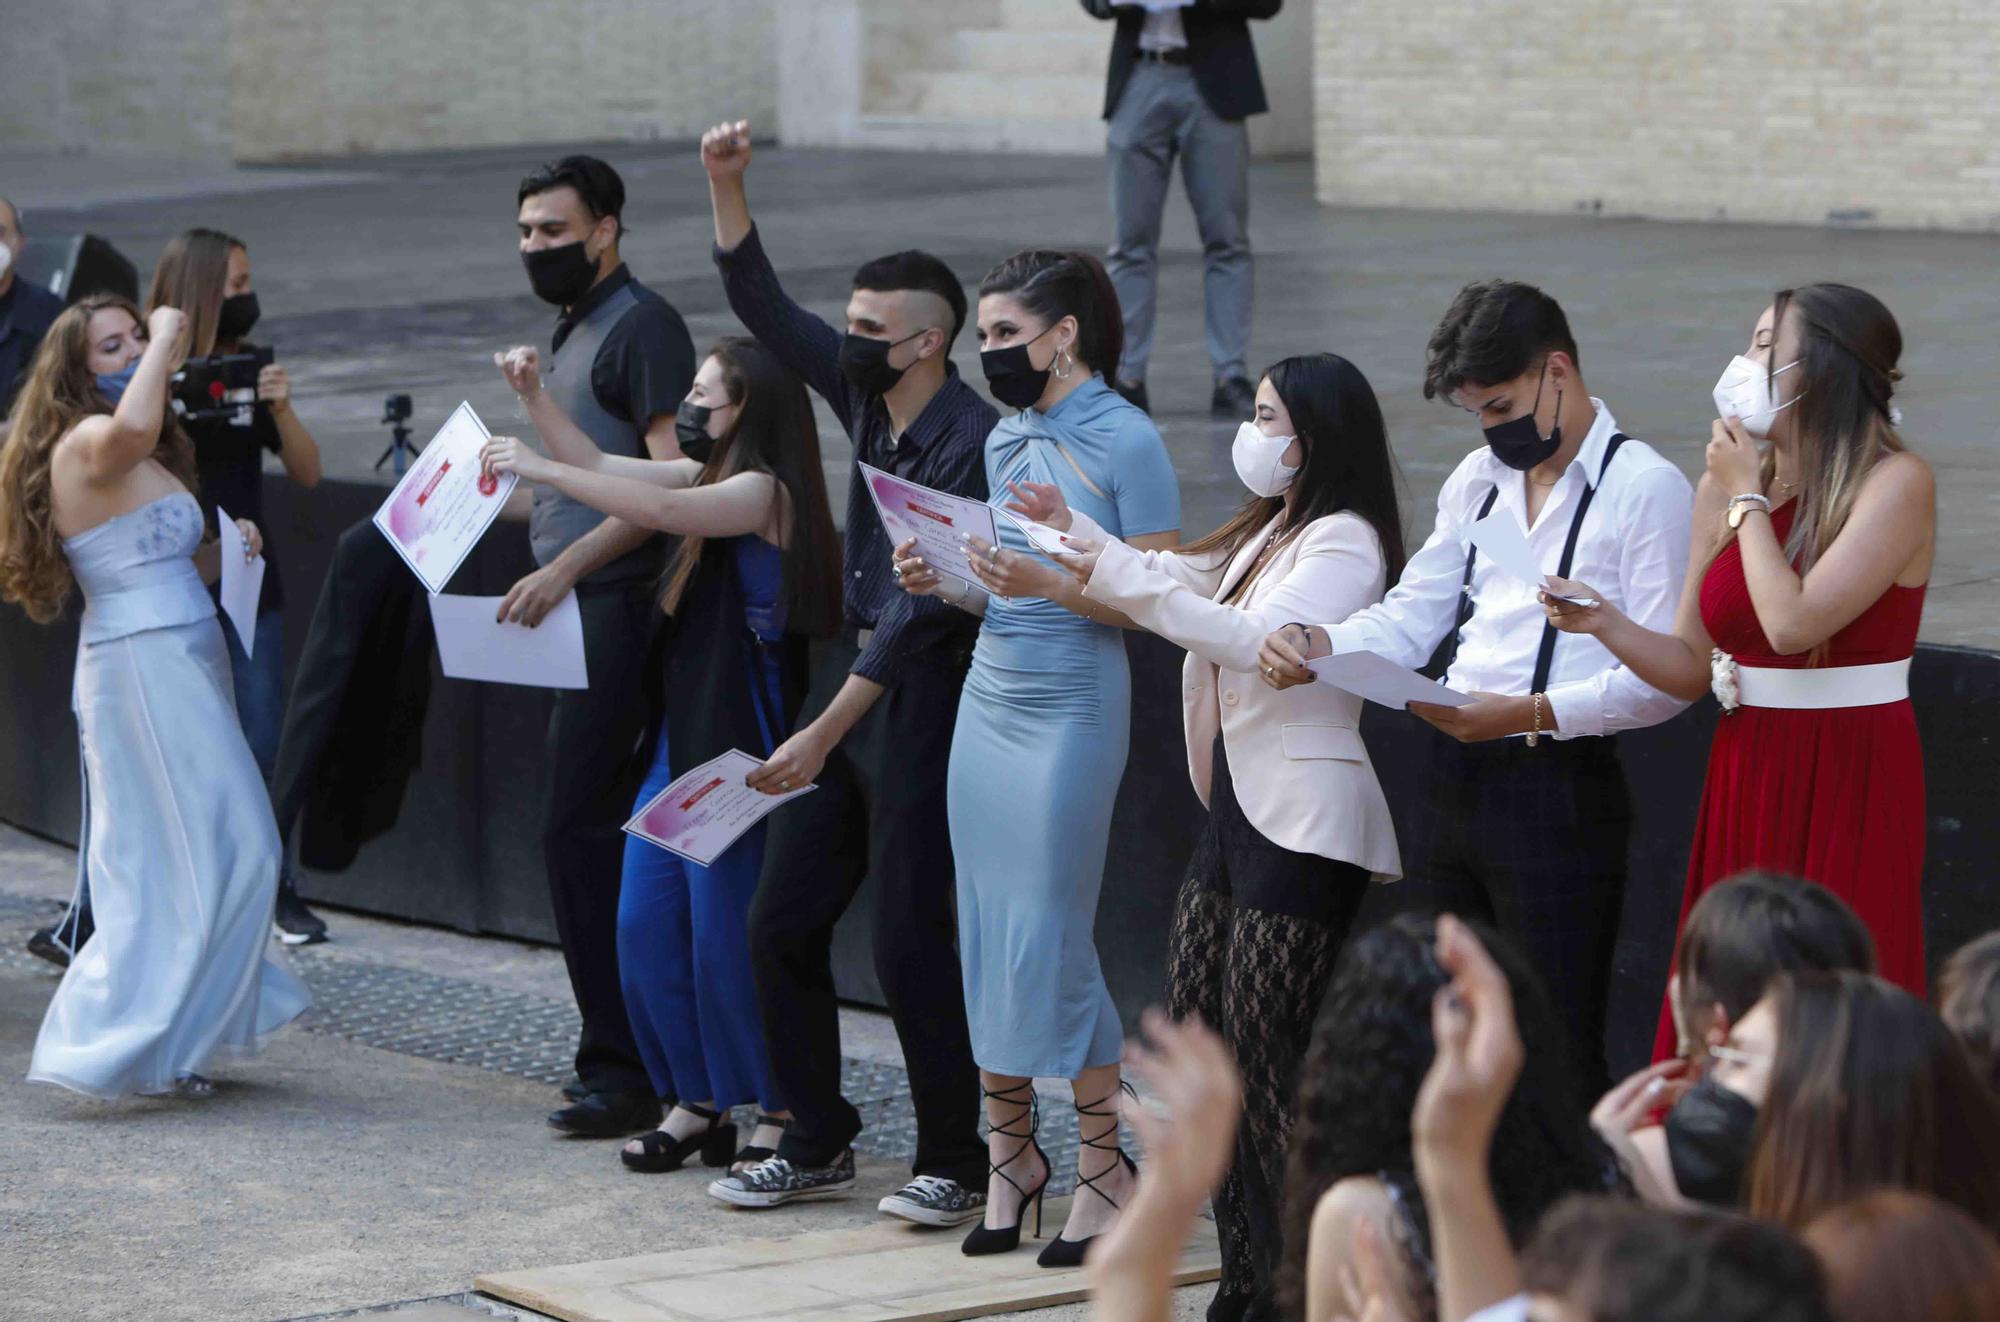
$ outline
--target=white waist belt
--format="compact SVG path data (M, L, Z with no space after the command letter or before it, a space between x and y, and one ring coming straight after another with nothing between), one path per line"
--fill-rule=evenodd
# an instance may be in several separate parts
M1806 669L1761 668L1738 664L1735 676L1741 706L1786 709L1831 709L1882 705L1907 699L1910 658L1892 662L1857 666Z

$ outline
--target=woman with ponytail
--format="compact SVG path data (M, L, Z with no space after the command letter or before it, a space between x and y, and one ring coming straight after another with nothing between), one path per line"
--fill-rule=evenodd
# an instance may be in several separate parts
M1001 546L967 542L977 583L941 577L915 558L909 542L898 548L897 574L909 591L938 597L983 618L955 729L948 778L948 811L956 866L959 936L972 1044L986 1098L991 1166L985 1222L964 1241L968 1255L1015 1249L1029 1201L1038 1204L1052 1171L1035 1138L1034 1078L1071 1078L1079 1115L1079 1186L1065 1230L1040 1255L1042 1266L1074 1266L1092 1238L1111 1227L1135 1173L1117 1143L1122 1029L1099 966L1092 935L1111 818L1129 743L1130 682L1122 634L1132 621L1084 595L1080 583L1038 552L1010 518L1000 518ZM1139 550L1176 546L1180 519L1177 480L1156 427L1105 382L1118 365L1123 322L1104 267L1085 253L1030 250L1003 261L980 282L978 316L982 366L996 400L1021 411L993 429L985 453L988 488L1003 508L1034 484L1058 488L1069 505Z

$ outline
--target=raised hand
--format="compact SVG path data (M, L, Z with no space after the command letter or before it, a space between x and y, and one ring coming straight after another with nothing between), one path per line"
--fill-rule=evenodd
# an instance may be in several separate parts
M522 345L494 354L494 361L510 388L518 395L533 395L541 390L543 383L539 371L539 352L534 346Z
M703 134L700 144L700 156L705 171L713 179L743 176L752 157L751 126L746 119L714 125Z
M185 314L177 308L162 306L154 309L147 317L146 322L148 342L167 354L172 361L178 362L184 355L188 320Z
M1762 463L1756 442L1734 417L1712 422L1711 438L1706 451L1707 468L1727 496L1758 492L1762 491Z
M1454 916L1444 914L1437 919L1436 958L1452 980L1437 992L1432 1007L1435 1054L1412 1111L1412 1134L1419 1160L1475 1163L1482 1170L1502 1110L1523 1068L1524 1051L1514 1016L1511 989L1504 974L1474 933Z
M1069 532L1074 519L1059 486L1029 482L1009 482L1009 488L1016 498L1005 507L1010 511L1063 532Z
M1142 1016L1140 1037L1128 1042L1124 1059L1126 1069L1156 1096L1153 1102L1126 1100L1121 1108L1148 1156L1140 1180L1189 1209L1208 1197L1226 1171L1233 1155L1235 1131L1242 1106L1242 1085L1231 1049L1197 1017L1176 1023L1154 1008Z

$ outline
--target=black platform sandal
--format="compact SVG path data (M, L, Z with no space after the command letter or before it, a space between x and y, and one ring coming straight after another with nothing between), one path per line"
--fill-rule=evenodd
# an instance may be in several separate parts
M734 1124L725 1122L725 1114L681 1101L677 1108L709 1122L706 1129L679 1140L660 1128L652 1130L636 1139L642 1150L636 1153L620 1148L620 1160L629 1169L644 1173L664 1173L681 1169L690 1157L698 1153L704 1167L727 1166L734 1158L737 1130Z
M753 1144L745 1146L737 1151L730 1163L732 1170L755 1164L778 1154L774 1148ZM772 1127L787 1132L792 1124L791 1120L774 1117L759 1112L752 1126L752 1132L759 1128Z
M1022 1199L1015 1224L1006 1227L991 1228L981 1224L968 1233L962 1244L962 1253L968 1256L983 1256L1013 1251L1018 1248L1029 1205L1033 1205L1035 1213L1035 1237L1041 1237L1042 1203L1052 1168L1036 1137L1039 1120L1039 1105L1030 1080L1014 1087L991 1092L982 1089L982 1099L996 1099L1022 1106L1021 1111L1008 1125L1025 1120L1026 1130L989 1124L989 1132L1028 1140L1004 1161L994 1165L989 1159L989 1175L998 1175L1021 1195ZM1044 1170L1041 1180L1030 1189L1023 1186L1004 1170L1031 1150L1041 1158ZM1025 1102L1017 1095L1025 1091L1028 1095Z
M1119 1122L1118 1092L1087 1104L1079 1103L1076 1108L1079 1119L1079 1144L1083 1147L1117 1151L1120 1162L1136 1177L1139 1169L1118 1142ZM1038 1257L1038 1266L1045 1268L1073 1268L1083 1264L1088 1249L1100 1235L1093 1235L1073 1242L1059 1235L1047 1244ZM1117 1210L1121 1205L1095 1185L1118 1167L1115 1163L1093 1177L1084 1177L1079 1170L1077 1197L1087 1190ZM1109 1124L1091 1136L1081 1132L1085 1116L1109 1119ZM1119 1092L1136 1096L1129 1083L1121 1083Z

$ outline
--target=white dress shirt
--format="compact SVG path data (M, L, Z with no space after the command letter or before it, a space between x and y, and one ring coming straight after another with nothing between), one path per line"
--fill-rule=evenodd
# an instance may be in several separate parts
M1156 7L1151 4L1141 29L1138 45L1141 51L1159 51L1183 49L1188 45L1179 7Z
M1491 490L1499 489L1491 514L1516 519L1545 573L1556 573L1578 500L1596 479L1616 423L1603 402L1592 397L1596 417L1574 460L1554 485L1534 526L1526 526L1524 474L1503 465L1484 445L1468 456L1440 488L1435 529L1385 600L1328 629L1334 652L1369 650L1413 668L1422 666L1454 629L1469 544L1468 531ZM1569 577L1588 584L1644 628L1671 633L1689 552L1693 493L1685 476L1649 446L1628 437L1606 470L1581 530ZM1535 585L1520 581L1483 554L1476 558L1471 588L1474 606L1446 681L1454 689L1524 696L1529 693L1546 618ZM1688 705L1642 682L1591 635L1558 634L1545 695L1562 739L1600 735L1661 723Z

